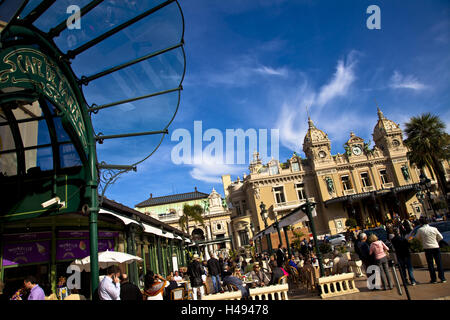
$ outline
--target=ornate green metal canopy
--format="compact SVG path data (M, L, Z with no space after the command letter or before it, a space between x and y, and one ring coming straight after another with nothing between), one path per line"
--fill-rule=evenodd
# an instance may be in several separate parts
M138 1L77 0L75 6L70 0L33 0L27 1L5 0L0 2L0 186L3 191L0 221L16 220L79 211L90 215L91 253L96 253L96 221L99 207L98 189L102 199L107 187L116 181L120 174L131 170L152 155L161 144L177 112L186 68L184 47L184 19L178 0L146 0ZM98 277L92 274L93 291L97 287ZM110 161L128 161L124 164L109 164ZM94 271L96 261L91 257Z

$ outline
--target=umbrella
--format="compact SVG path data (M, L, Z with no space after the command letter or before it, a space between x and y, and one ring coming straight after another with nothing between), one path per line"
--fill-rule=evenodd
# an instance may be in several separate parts
M104 251L98 253L98 263L100 268L103 269L107 268L112 265L123 264L129 264L133 262L138 262L143 260L142 258L129 254L121 252L113 251ZM77 259L70 264L80 267L80 271L85 271L90 272L90 255L82 259Z

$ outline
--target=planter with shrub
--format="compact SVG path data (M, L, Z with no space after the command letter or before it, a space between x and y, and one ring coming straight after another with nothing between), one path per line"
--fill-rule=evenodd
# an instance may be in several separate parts
M446 247L441 248L441 256L442 264L444 269L450 269L450 246L446 246Z
M411 262L414 268L415 267L427 267L427 263L426 258L421 242L417 239L413 239L408 242L410 242L411 256Z

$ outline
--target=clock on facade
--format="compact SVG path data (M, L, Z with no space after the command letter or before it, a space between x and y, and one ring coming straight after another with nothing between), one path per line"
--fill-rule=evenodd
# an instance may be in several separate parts
M352 151L354 155L358 156L362 154L362 150L360 146L358 145L356 145L352 147Z
M323 151L319 151L318 155L319 155L320 158L325 158L326 157L326 153Z

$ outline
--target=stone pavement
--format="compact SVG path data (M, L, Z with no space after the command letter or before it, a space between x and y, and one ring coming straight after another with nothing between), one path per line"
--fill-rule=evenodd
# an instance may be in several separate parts
M367 288L367 279L365 276L356 279L355 283L360 292L326 299L322 299L317 294L307 293L301 289L292 290L294 291L288 295L290 300L407 300L407 298L401 279L399 271L397 273L401 285L402 293L400 296L396 286L394 284L394 289L386 291L372 291ZM450 269L445 272L447 283L440 283L437 277L438 284L429 284L430 279L428 270L424 268L417 268L413 270L415 278L419 283L415 286L408 286L409 294L412 300L450 300ZM391 279L394 281L393 277L391 272Z

